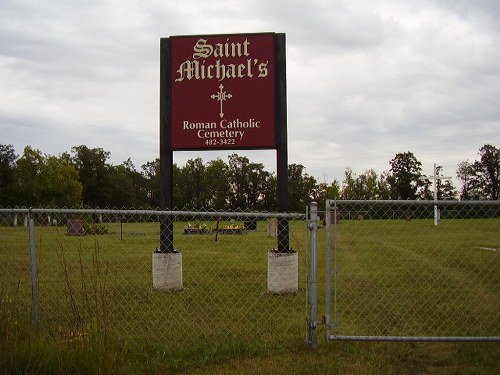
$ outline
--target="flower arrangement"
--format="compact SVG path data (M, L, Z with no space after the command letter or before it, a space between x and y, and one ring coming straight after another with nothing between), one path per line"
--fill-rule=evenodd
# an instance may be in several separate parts
M223 229L227 229L244 230L246 229L244 225L239 225L229 224L231 225L226 225L221 228Z
M221 227L218 231L224 234L240 234L245 233L246 229L246 228L244 225L228 224Z
M188 223L184 228L184 234L202 234L209 233L209 229L205 223L201 224L194 224Z

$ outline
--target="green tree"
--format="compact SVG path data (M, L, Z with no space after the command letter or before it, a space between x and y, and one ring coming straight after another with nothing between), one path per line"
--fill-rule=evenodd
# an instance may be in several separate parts
M146 163L141 166L142 171L141 174L144 180L145 198L146 202L150 207L155 208L159 207L160 201L160 159L156 158L155 160ZM175 163L174 166L178 169Z
M384 171L379 177L377 185L378 196L377 200L378 199L386 200L391 198L390 190L390 186L388 182L388 178L389 174L388 172Z
M326 199L339 199L341 195L341 186L339 182L335 179L334 181L329 184L325 181L317 184L315 188L311 190L310 195L311 200L316 201L320 206L325 203Z
M441 195L438 199L443 200L453 200L457 199L458 192L457 191L453 184L451 180L447 180L443 182L442 182L441 186L439 190Z
M42 198L43 204L55 207L67 207L69 208L81 205L82 185L79 180L78 172L72 161L71 157L68 153L64 153L58 157L52 156L47 156L44 165L42 173L44 190L42 194Z
M492 145L487 144L479 149L480 160L477 160L472 163L467 160L458 164L457 175L463 185L460 193L460 198L464 200L482 199L495 200L500 199L500 150Z
M179 192L181 196L181 200L184 204L181 208L199 209L208 207L209 197L209 186L207 186L205 173L206 169L202 159L201 158L189 159L180 171L180 181L183 188Z
M18 156L15 153L15 151L12 145L6 145L0 144L0 207L12 207L16 205L15 186L16 160Z
M453 182L449 179L444 180L438 179L436 183L437 187L437 200L452 200L456 199L457 195L457 191L453 185ZM436 173L439 177L443 170L443 166L436 166Z
M73 161L77 168L79 174L79 178L83 188L82 195L83 205L91 207L108 207L113 199L111 190L105 185L110 182L108 174L111 168L107 163L111 153L105 151L101 148L97 148L89 149L85 144L71 148L74 154Z
M418 197L423 200L433 200L434 198L433 188L431 179L423 179L420 188L419 187Z
M18 205L25 206L38 206L43 204L42 200L43 190L44 189L42 177L43 165L45 161L43 155L39 150L33 149L29 146L26 146L21 157L17 160L18 192Z
M137 208L144 208L148 206L147 197L147 185L146 180L141 173L137 171L130 157L119 166L113 169L119 170L126 182L131 192L126 195L129 196L129 200L122 203L122 205L117 205L117 207Z
M357 194L356 179L355 175L351 168L348 167L344 172L344 178L342 184L342 196L341 194L342 199L355 199L357 198Z
M205 180L210 192L208 203L208 208L219 210L222 210L227 208L230 191L229 174L229 167L224 161L219 158L218 159L210 161L206 167L205 172L206 176Z
M343 199L359 199L363 200L376 199L387 199L389 195L388 192L389 190L386 182L386 178L384 175L378 176L374 169L370 169L358 176L348 167L345 172L341 195Z
M311 201L319 196L317 189L318 184L315 178L305 173L305 167L300 164L290 164L288 167L288 179L289 211L294 212L305 212L307 206Z
M468 159L459 163L456 173L457 178L462 182L462 188L460 192L460 200L468 200L479 199L481 195L480 186L472 183L475 181L475 175L472 163Z
M80 205L81 201L82 186L78 179L78 174L69 154L65 153L58 157L43 155L40 151L27 146L24 150L23 154L17 162L17 167L19 198L18 205L31 206L70 207Z
M261 195L262 197L261 202L261 209L264 211L269 211L269 212L277 210L277 176L273 173L269 173L264 183L262 188L263 190Z
M421 164L414 155L413 153L408 151L404 153L397 153L393 159L390 162L391 167L387 179L390 189L390 194L392 199L414 200L417 196L417 189L424 184L420 178L422 176L421 171Z
M491 200L496 200L500 199L500 150L494 146L489 144L487 144L479 149L480 160L474 164L475 172L478 176L483 186L483 198Z
M173 183L173 207L181 209L188 206L188 202L183 201L185 195L184 191L186 188L182 179L182 168L178 167L178 165L174 163L172 167Z
M235 153L229 156L228 171L230 186L230 190L228 202L231 209L249 210L262 209L266 200L265 195L265 190L268 185L268 180L271 175L264 168L263 164L250 162L248 158L244 156L240 156Z
M335 179L332 183L328 184L325 184L324 193L325 191L325 198L322 200L327 199L336 199L340 198L341 194L341 187L339 181Z
M105 202L100 203L100 207L117 208L140 208L141 203L137 196L134 181L132 177L132 172L126 165L122 164L117 166L109 166L105 175L101 195L105 198Z
M247 179L249 159L246 157L237 155L235 152L229 156L229 173L231 190L229 198L230 207L233 209L243 209L247 208L246 196L246 192L248 189L248 183Z
M263 163L249 163L248 178L247 204L250 209L262 210L264 207L264 201L266 201L265 195L267 194L266 188L268 185L268 181L271 176L269 172L265 171Z

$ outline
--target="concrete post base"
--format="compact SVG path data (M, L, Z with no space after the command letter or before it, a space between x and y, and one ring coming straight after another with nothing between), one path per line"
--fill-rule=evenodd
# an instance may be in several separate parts
M183 289L182 268L182 253L162 253L154 252L152 255L153 288L161 291L179 291Z
M272 293L294 293L298 291L298 252L290 253L282 253L268 252L268 291Z

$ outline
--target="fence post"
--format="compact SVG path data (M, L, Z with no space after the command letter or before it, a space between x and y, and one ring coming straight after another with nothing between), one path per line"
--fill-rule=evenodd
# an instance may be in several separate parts
M331 246L331 207L330 202L327 198L325 206L325 219L326 235L325 258L326 277L325 310L325 323L326 333L325 331L327 341L330 335L331 309ZM334 222L336 225L336 209L334 212Z
M29 246L30 258L31 278L32 300L32 319L37 329L40 321L39 310L39 301L37 269L37 262L35 242L35 226L34 213L30 207L28 216L29 218Z
M310 207L310 214L308 227L311 232L311 241L310 264L310 271L308 280L310 304L310 320L308 324L308 341L312 348L317 347L317 315L318 311L317 288L317 239L318 223L317 202L311 202Z

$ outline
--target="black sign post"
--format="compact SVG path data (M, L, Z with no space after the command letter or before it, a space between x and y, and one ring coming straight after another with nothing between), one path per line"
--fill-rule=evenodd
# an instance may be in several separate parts
M160 142L160 210L172 210L173 206L173 151L171 145L171 138L170 134L171 124L171 46L171 40L168 38L161 38L160 43ZM173 221L171 216L160 216L160 243L159 252L166 253L171 253L175 252L173 241Z
M277 34L275 42L275 65L276 87L276 117L277 139L276 150L277 148L277 191L278 195L277 200L277 206L278 212L288 212L288 162L287 139L287 113L286 90L286 48L285 34ZM278 221L278 252L282 253L291 251L289 244L289 224L287 219L280 218Z

